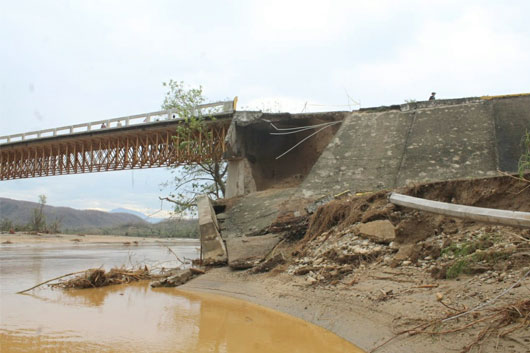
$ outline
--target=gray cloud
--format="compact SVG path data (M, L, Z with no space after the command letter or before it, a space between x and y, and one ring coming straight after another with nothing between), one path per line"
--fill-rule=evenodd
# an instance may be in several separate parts
M171 78L203 86L207 97L214 101L239 95L241 107L260 108L269 105L298 113L306 103L315 111L350 103L348 95L364 107L402 102L406 99L426 99L433 89L442 98L528 91L530 48L529 2L523 1L389 1L232 1L226 2L144 1L21 1L3 2L0 18L0 135L158 110L164 94L161 82ZM70 177L43 178L0 183L0 196L34 200L39 193L47 193L51 203L80 207L112 208L117 201L155 210L159 208L158 184L171 176L166 170L145 170L151 182L129 185L130 174L116 172Z

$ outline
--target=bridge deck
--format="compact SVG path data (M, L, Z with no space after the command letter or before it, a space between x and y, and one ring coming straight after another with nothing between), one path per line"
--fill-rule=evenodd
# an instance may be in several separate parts
M208 109L222 104L222 109L207 116L216 118L208 121L202 131L191 132L185 137L177 134L177 126L186 122L175 116L175 111L164 111L131 116L27 133L0 137L0 163L0 180L4 180L59 175L130 169L148 168L197 163L214 159L220 159L225 151L225 136L234 110L233 102L223 102L198 107ZM104 128L98 124L105 124Z

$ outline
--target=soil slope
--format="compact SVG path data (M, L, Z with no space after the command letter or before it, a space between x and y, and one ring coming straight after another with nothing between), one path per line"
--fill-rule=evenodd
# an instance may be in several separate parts
M388 190L332 201L320 207L309 217L290 217L294 213L284 209L269 230L285 234L285 239L267 258L282 258L273 270L264 274L252 269L236 272L225 268L216 269L187 284L183 288L220 292L281 310L327 328L368 351L385 352L530 352L530 230L484 224L407 209L387 203ZM530 188L527 182L505 176L501 177L421 184L395 191L429 199L461 204L530 212Z

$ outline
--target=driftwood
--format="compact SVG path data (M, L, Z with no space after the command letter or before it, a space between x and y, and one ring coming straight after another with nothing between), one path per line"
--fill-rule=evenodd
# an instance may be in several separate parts
M530 300L524 300L506 305L498 308L488 309L489 313L485 316L477 319L473 316L471 321L455 328L449 328L445 330L440 330L441 326L450 321L467 316L472 313L479 313L484 314L484 308L491 305L523 281L530 273L528 270L521 278L507 289L492 299L481 304L469 310L460 310L448 306L439 300L440 303L446 307L457 312L456 314L449 314L444 317L426 322L412 328L400 331L388 339L372 349L370 353L374 352L398 337L405 335L411 336L418 334L441 335L459 332L472 328L479 323L487 323L486 327L481 330L470 344L462 348L462 353L468 353L473 347L493 334L496 333L498 337L504 337L513 332L522 328L526 328L530 326ZM516 325L503 331L502 330L518 321L523 321L518 325Z
M79 274L86 272L85 270L81 271L80 271L67 274L60 276L54 278L40 283L28 289L21 291L17 292L17 294L22 294L36 288L48 283L67 277L74 275Z
M184 265L185 264L187 264L182 260L181 260L175 252L169 247L166 248L176 257L176 258L180 263Z

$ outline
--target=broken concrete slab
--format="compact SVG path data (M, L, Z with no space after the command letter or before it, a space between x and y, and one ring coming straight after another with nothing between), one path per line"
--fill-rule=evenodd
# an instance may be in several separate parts
M264 261L253 268L252 272L257 273L267 272L270 271L277 266L286 262L286 260L283 254L279 253L275 255Z
M282 238L277 234L269 234L261 236L245 237L231 238L226 240L226 246L228 254L228 263L231 268L236 269L244 269L253 267L269 254L272 250L279 242Z
M253 236L266 234L271 225L277 218L280 211L280 205L290 198L296 190L295 188L287 188L285 189L270 189L265 191L257 192L248 195L235 201L232 207L228 208L225 212L227 217L223 222L223 239L227 239L244 236Z
M210 199L205 194L197 198L197 202L199 218L199 228L201 244L201 254L204 265L217 265L227 263L227 254L225 245L219 232L219 226Z
M179 286L187 282L196 276L191 269L182 270L178 271L175 275L153 282L149 285L154 288L159 287L174 287Z
M378 243L383 243L387 244L395 240L396 235L395 232L395 228L391 222L387 220L377 220L372 222L364 223L360 224L356 229L356 233L360 236L371 240Z

